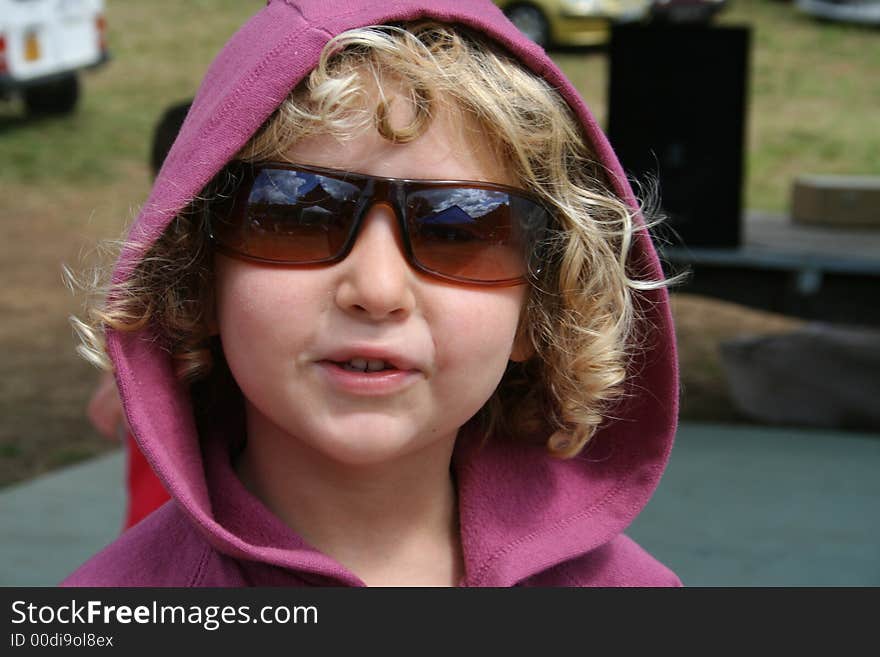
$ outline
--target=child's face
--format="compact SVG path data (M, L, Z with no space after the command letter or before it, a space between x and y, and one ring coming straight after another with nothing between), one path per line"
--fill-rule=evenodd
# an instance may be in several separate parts
M292 440L339 464L360 465L387 463L405 454L454 442L458 429L483 406L499 383L514 347L514 339L526 293L526 285L507 287L468 286L430 278L410 268L403 253L399 226L390 207L375 204L365 217L352 251L341 263L313 268L262 265L216 255L217 320L226 359L248 403L249 444L263 434ZM480 134L463 128L441 109L423 135L408 144L392 144L372 131L344 143L328 135L305 138L287 153L292 162L389 177L470 180L514 184ZM358 357L396 362L397 372L351 373L335 361ZM396 108L407 105L400 97L392 106L392 125Z

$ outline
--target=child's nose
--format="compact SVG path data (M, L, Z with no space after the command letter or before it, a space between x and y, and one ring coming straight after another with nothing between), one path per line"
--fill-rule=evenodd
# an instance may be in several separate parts
M377 203L371 207L362 222L351 251L342 263L342 279L336 291L337 304L347 311L373 319L404 318L410 314L415 304L415 298L411 284L415 275L406 258L400 227L393 208L384 203Z

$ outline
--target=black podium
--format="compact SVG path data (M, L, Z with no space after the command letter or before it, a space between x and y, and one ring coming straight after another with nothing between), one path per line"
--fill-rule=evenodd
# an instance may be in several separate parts
M747 27L622 25L613 27L610 42L608 136L626 172L641 180L651 177L658 178L662 209L669 218L659 237L673 246L735 248L740 245L749 48L751 35Z

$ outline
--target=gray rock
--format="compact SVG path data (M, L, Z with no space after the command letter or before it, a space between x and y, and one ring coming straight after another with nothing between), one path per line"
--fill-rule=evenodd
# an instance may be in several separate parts
M865 430L880 430L880 331L867 328L857 328L815 323L791 333L774 335L747 336L723 342L720 346L721 358L733 402L744 415L763 422L804 426Z

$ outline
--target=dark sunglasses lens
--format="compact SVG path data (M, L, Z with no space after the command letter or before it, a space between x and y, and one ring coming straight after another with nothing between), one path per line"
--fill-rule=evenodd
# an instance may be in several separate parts
M443 188L414 191L408 195L406 211L412 249L416 260L425 268L451 277L478 282L497 282L514 280L526 276L528 251L539 228L546 220L543 208L530 200L503 191L474 188Z
M240 254L267 261L303 264L331 260L341 252L350 234L359 193L358 187L345 181L308 172L279 169L262 169L256 174L246 199L239 198L229 216L220 219L212 224L215 237L220 244Z

